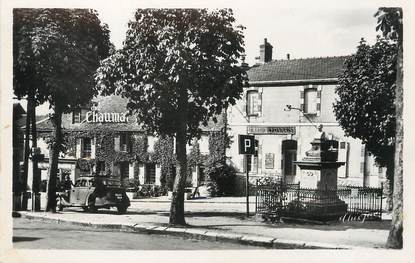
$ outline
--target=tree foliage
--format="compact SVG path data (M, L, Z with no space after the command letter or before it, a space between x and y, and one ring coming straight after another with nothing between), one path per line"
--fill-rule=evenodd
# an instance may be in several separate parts
M39 104L47 100L53 112L50 117L54 127L53 136L50 146L48 198L47 211L55 211L56 174L58 169L58 160L59 152L63 149L62 142L61 122L63 113L83 104L88 103L95 93L93 74L99 65L99 61L108 56L111 46L109 39L109 31L107 26L101 23L96 12L92 10L82 9L44 9L14 9L13 42L14 92L18 98L28 96L29 100L34 101Z
M205 9L138 9L133 20L129 22L124 47L102 62L96 76L98 89L104 94L116 93L129 99L127 106L131 114L135 114L138 119L149 132L165 136L176 136L177 173L174 184L170 213L170 223L184 225L184 195L187 173L186 143L201 135L200 123L206 124L210 118L216 120L215 116L223 112L229 105L233 105L240 96L247 75L238 63L244 52L242 26L236 26L232 11L227 9L209 11Z
M186 101L188 140L200 134L200 122L207 122L209 118L221 113L223 109L232 104L239 98L245 78L244 71L236 64L244 51L242 31L243 27L234 25L235 20L231 10L225 9L213 11L202 9L139 9L135 14L134 20L129 22L126 38L123 48L104 61L97 73L98 88L105 94L117 93L130 99L128 107L150 131L161 134L172 135L176 133L176 127L183 112L179 111L179 98L183 89L188 97Z
M402 8L390 7L381 7L375 14L378 20L377 22L376 31L381 31L382 35L387 39L398 42L399 45L401 45L403 40L403 23L402 21L403 17L403 13Z
M73 107L89 101L93 94L93 80L92 75L98 66L100 60L108 56L110 44L109 39L109 31L106 25L101 24L96 12L92 10L82 9L14 9L13 39L14 93L19 98L25 97L29 92L33 92L38 104L48 101L52 107L58 107L65 111Z
M382 38L378 38L376 43L372 46L369 45L362 39L357 49L357 52L347 59L345 63L345 70L339 77L339 86L335 89L338 96L334 104L334 110L337 119L344 130L346 135L352 137L361 139L371 153L375 155L377 161L384 166L393 161L394 142L395 134L395 105L394 105L396 74L396 61L397 45Z

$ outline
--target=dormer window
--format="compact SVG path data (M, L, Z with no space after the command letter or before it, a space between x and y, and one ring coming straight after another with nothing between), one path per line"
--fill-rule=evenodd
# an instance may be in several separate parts
M74 109L72 112L72 123L74 124L81 123L81 109Z
M86 114L87 110L85 109L77 108L72 110L72 122L73 124L77 124L81 123L85 120L86 116Z

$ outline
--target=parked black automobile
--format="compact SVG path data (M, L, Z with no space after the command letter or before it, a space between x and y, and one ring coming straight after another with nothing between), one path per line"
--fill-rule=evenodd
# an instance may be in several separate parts
M116 207L119 214L125 213L130 205L130 201L124 189L113 181L106 178L102 178L89 176L83 176L77 180L74 187L67 191L58 193L58 207L61 212L64 207L82 207L86 211L95 211L100 208L107 208Z

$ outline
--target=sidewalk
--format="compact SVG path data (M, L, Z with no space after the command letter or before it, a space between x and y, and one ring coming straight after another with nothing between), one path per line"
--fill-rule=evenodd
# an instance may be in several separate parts
M255 204L255 198L250 199L250 205L251 217L246 217L246 206L244 197L216 198L189 200L185 201L186 221L189 226L184 228L168 227L168 220L170 204L166 196L161 198L143 199L133 199L126 215L117 215L115 210L102 209L95 213L88 213L76 208L65 208L63 212L54 213L32 212L26 211L20 212L24 217L98 227L163 234L171 234L203 239L227 241L267 247L282 248L337 248L341 249L364 248L383 248L388 235L390 220L379 222L333 222L327 225L321 225L286 223L272 223L263 222L254 216Z

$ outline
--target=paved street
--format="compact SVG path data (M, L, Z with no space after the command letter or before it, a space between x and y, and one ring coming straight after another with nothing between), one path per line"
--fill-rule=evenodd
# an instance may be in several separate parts
M95 249L104 250L109 249L130 250L195 250L218 249L258 249L258 247L230 243L216 242L212 242L204 240L185 239L178 237L162 235L154 235L115 231L111 230L96 229L85 227L39 221L22 218L15 218L13 221L13 245L15 248L34 249Z
M300 224L296 223L271 224L257 220L252 216L246 219L244 198L240 197L224 198L211 198L185 201L186 221L189 225L187 229L209 234L213 232L223 235L232 234L241 237L245 236L248 238L254 236L276 241L283 240L285 244L289 240L302 244L306 242L330 244L335 247L340 246L383 248L389 232L390 219L379 222L333 222L327 225ZM59 220L71 223L111 225L138 226L139 228L154 227L163 230L168 226L169 202L165 197L133 200L131 206L125 215L117 215L116 210L102 209L95 213L84 212L79 208L65 208L63 212L53 214L40 212L36 213L23 212L24 215L51 220ZM251 204L251 212L253 216L255 205ZM384 220L389 215L383 215Z

